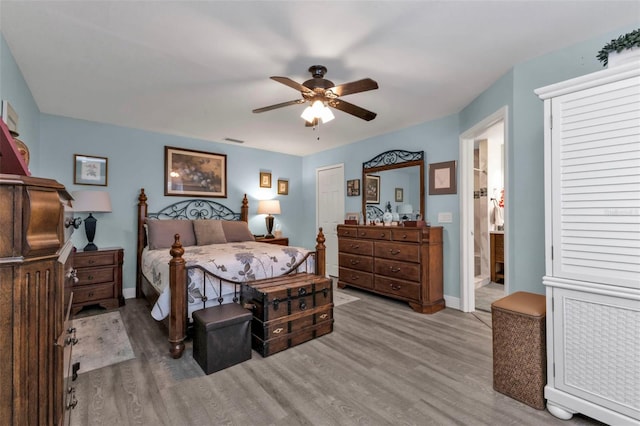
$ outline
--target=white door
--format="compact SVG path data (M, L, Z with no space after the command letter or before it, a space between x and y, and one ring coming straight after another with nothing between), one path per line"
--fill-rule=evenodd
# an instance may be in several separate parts
M317 212L317 226L322 228L326 239L325 243L326 249L326 271L329 276L338 276L338 250L337 225L343 223L344 215L344 164L340 164L316 169L317 194L316 198Z

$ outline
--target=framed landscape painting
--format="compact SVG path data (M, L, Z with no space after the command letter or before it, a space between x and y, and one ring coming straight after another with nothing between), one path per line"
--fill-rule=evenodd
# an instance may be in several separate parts
M227 195L227 178L226 155L165 146L165 196L174 196L216 197L224 199Z

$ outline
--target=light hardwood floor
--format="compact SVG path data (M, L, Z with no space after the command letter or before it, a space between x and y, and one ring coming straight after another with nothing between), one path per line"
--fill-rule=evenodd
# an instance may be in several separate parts
M135 359L81 374L76 382L79 403L71 417L72 425L405 425L600 425L589 418L578 416L569 421L558 420L545 411L535 409L492 390L492 363L491 316L486 313L467 314L449 308L430 316L414 313L406 304L354 290L342 290L361 299L335 308L335 332L267 358L254 352L251 360L207 376L193 359L190 341L182 359L174 360L168 356L166 337L160 325L153 320L142 300L130 300L120 309L136 355Z

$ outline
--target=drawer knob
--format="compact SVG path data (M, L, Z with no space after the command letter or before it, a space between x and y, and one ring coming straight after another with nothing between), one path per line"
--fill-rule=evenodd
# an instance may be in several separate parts
M87 279L89 280L93 280L94 278L94 276L92 275L88 275Z
M353 249L358 249L361 247L357 244L351 244L350 248L351 247Z
M94 264L95 262L95 260L91 259L87 262L90 264Z
M385 233L381 233L380 236L380 238L383 238L387 235Z
M389 269L391 272L396 273L400 272L401 269L400 268L396 268L392 266L390 266Z
M408 238L407 234L403 234L402 237L402 239L404 239Z
M307 305L304 299L301 299L299 303L299 309L303 311L307 309Z
M360 263L359 260L353 260L353 259L350 261L351 265L356 265Z
M359 279L359 276L355 275L352 275L351 277L351 281L352 280L354 281Z
M298 294L299 296L303 296L307 294L307 289L304 287L300 287L298 290Z
M397 250L391 249L389 250L390 254L395 255L400 254L400 250Z
M390 288L395 291L397 291L401 290L402 286L400 285L398 285L390 284Z

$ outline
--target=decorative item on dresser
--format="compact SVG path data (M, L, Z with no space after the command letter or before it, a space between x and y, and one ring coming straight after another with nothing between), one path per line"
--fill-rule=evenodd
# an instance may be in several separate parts
M122 280L123 248L105 248L95 251L75 252L74 265L77 280L73 285L74 298L72 307L72 311L74 315L86 306L97 305L107 309L113 309L125 304L124 298L122 294Z
M582 413L608 424L637 426L640 422L640 260L640 186L638 182L640 151L640 59L601 71L539 89L534 92L544 100L545 220L545 275L542 280L546 288L547 311L547 383L544 390L548 411L562 419L570 419L574 413Z
M442 227L393 227L338 225L339 271L338 287L351 286L408 302L413 310L423 313L433 313L445 308L445 302L443 298Z
M75 390L64 382L64 370L69 364L71 346L75 344L74 331L69 325L68 316L71 293L65 293L65 287L72 278L70 263L72 256L71 240L65 240L64 207L71 197L62 185L53 180L16 175L0 174L0 227L7 232L0 241L0 339L4 348L0 353L0 418L4 423L19 425L62 425L67 409L75 406Z

